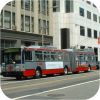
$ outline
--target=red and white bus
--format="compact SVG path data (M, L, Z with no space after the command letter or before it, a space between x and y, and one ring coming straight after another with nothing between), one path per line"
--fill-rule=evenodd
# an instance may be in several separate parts
M10 48L2 50L2 72L1 74L5 77L16 77L16 79L20 79L24 77L24 78L30 76L36 76L34 77L39 78L43 76L41 75L48 75L61 74L65 74L65 75L69 73L70 72L76 73L80 71L90 72L91 70L95 70L96 68L96 62L95 55L94 51L89 49L79 50L70 49L62 50L57 50L57 49L53 47L51 49L51 47L33 46L32 47L28 47L14 48Z

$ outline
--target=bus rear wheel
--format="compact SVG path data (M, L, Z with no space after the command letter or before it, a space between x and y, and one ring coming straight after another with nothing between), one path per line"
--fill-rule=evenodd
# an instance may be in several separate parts
M41 72L38 68L35 73L35 78L39 78L43 75L41 75Z
M66 66L64 69L64 75L67 75L68 73L68 68Z
M91 67L89 65L88 70L89 73L91 71Z

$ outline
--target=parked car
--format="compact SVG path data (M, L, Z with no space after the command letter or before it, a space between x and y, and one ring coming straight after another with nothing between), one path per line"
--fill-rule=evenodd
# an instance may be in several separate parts
M96 64L97 69L100 69L100 62L99 60Z

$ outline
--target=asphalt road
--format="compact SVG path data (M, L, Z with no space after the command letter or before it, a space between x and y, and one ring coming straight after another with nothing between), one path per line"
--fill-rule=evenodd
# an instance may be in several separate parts
M85 73L82 72L78 74L73 74L65 75L59 76L61 75L57 75L53 77L48 77L44 76L43 78L37 79L18 80L17 80L14 78L5 78L1 76L1 87L4 94L8 97L12 99L18 100L23 99L28 99L26 100L33 99L65 99L88 99L94 96L97 92L99 88L99 82L100 80L99 75L99 70L94 70L96 71L93 71Z

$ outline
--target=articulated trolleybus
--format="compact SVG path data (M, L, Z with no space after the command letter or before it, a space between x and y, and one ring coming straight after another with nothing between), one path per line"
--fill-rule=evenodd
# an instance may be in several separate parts
M46 76L57 74L68 74L68 72L78 73L80 71L89 72L96 69L96 63L95 54L93 50L92 49L76 50L72 49L58 50L54 47L50 46L45 47L39 46L32 46L28 47L14 48L4 49L2 52L2 72L1 74L5 77L16 77L16 79L21 79L30 76L36 76L34 77L39 78L43 76L41 75L48 75Z

